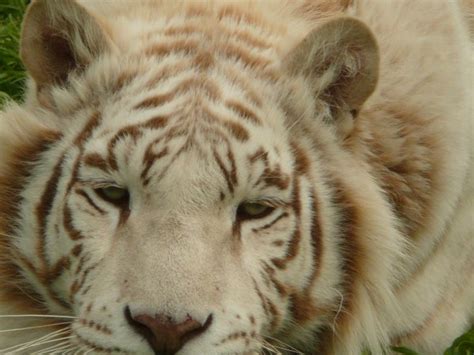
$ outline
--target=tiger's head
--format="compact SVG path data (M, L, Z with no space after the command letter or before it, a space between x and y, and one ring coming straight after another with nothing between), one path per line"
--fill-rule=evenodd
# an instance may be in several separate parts
M2 210L1 226L3 275L6 287L1 298L14 314L30 313L61 316L69 323L58 328L33 328L47 336L29 344L0 335L0 346L11 351L82 352L181 354L247 354L291 347L307 352L334 342L336 328L342 335L345 326L363 305L356 302L369 283L380 302L394 262L384 251L399 248L388 239L380 240L373 236L394 232L388 207L368 175L344 152L343 141L350 133L354 117L374 89L377 78L377 47L369 30L360 21L345 17L328 20L283 54L275 45L285 36L256 15L232 6L190 7L174 17L161 18L124 29L92 13L74 1L38 0L31 5L24 21L21 56L33 80L25 109L11 109L10 127L31 120L30 132L15 132L28 138L17 140L1 170L1 207L11 202L11 208ZM382 255L369 255L369 245L378 249ZM363 332L364 321L350 330ZM43 318L29 324L44 326ZM375 264L378 272L365 272Z

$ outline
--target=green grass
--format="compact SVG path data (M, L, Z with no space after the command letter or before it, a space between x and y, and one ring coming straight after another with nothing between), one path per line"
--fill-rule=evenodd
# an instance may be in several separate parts
M7 100L14 100L21 101L23 94L23 90L25 74L18 53L19 34L21 26L21 22L26 6L27 0L0 0L0 109ZM445 351L444 355L474 355L474 326L467 333L456 339L450 348ZM392 348L397 353L408 355L421 355L409 349L408 348Z
M25 78L24 69L21 63L18 52L19 35L21 26L21 21L26 5L26 0L0 0L0 108L7 100L21 100L23 94L24 78Z

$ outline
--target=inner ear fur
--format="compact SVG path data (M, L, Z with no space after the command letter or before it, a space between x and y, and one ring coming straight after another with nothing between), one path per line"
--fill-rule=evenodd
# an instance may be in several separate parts
M29 6L23 22L20 51L22 61L39 88L47 87L53 84L63 84L71 71L83 69L94 59L110 48L110 41L98 22L86 9L72 0L36 0Z
M313 31L299 44L291 51L285 60L284 65L291 75L303 75L309 84L314 95L328 103L331 110L333 120L341 131L341 135L346 135L352 127L352 121L359 111L361 107L374 90L377 84L379 67L379 53L376 41L371 31L365 24L358 20L350 17L340 17L328 21Z

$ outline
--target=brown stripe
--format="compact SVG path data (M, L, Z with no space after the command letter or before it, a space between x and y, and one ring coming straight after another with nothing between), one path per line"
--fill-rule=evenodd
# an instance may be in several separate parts
M288 247L285 258L276 258L272 259L272 263L279 269L285 269L288 262L292 261L297 255L299 251L299 247L301 238L301 225L300 221L301 209L301 205L300 186L299 177L296 176L294 180L293 189L293 209L296 219L295 228L296 228L288 244Z
M81 290L85 283L90 272L94 270L94 269L98 267L99 263L96 263L86 269L84 271L82 275L81 279L78 283L76 287L76 293ZM74 295L73 293L72 297Z
M167 43L162 43L154 45L144 51L144 55L149 56L162 56L167 55L172 53L183 52L187 54L194 53L198 52L200 45L199 41L194 39L181 39L183 40L178 40Z
M240 29L236 29L231 31L227 31L231 39L235 39L239 40L252 47L265 50L267 49L271 49L273 47L272 44L268 43L265 39L257 37L253 34L250 32Z
M206 94L211 99L215 101L221 97L220 89L218 87L213 81L203 76L187 78L180 82L172 89L166 93L147 98L134 106L135 110L155 108L171 101L177 96L190 91L194 89L202 94Z
M322 254L322 240L321 229L319 219L320 217L318 205L314 191L312 191L310 195L312 203L312 222L310 236L311 234L312 260L312 271L307 284L302 291L293 293L291 296L291 305L290 310L292 314L292 317L296 323L303 325L328 312L322 310L316 305L312 295L315 283L321 271L320 269Z
M284 190L288 188L290 184L290 176L282 172L280 166L273 168L270 167L270 163L268 157L268 153L263 151L264 150L259 149L255 154L248 157L250 163L254 163L257 161L261 161L264 163L265 167L264 171L255 183L255 187L263 183L267 186L273 186L281 190Z
M202 28L193 24L186 24L184 25L174 26L166 28L163 32L165 35L170 36L177 36L195 34L202 34ZM152 34L154 37L156 34L154 31Z
M122 90L124 87L129 85L138 75L138 71L129 69L129 70L122 71L117 77L114 84L112 89L113 93L116 93Z
M105 325L97 323L91 320L87 320L83 318L82 318L78 320L79 323L84 326L107 335L111 335L112 333L112 331Z
M78 189L75 190L77 194L83 197L89 204L92 207L98 212L102 215L104 215L106 212L96 204L88 194L83 190L78 188Z
M269 311L266 299L265 298L259 288L257 283L255 279L252 278L254 288L261 302L262 308L264 312L267 316L269 315Z
M252 229L253 232L259 232L263 230L271 228L272 226L282 219L287 217L290 215L286 212L284 212L282 213L272 221L268 223L261 227Z
M313 270L310 278L310 282L307 288L307 292L309 293L316 281L321 271L322 260L323 254L323 239L320 219L321 215L317 199L313 188L311 192L310 196L312 203L312 221L310 234L311 236L311 242L313 261L312 270Z
M52 285L55 281L58 278L62 275L65 270L69 270L71 266L71 262L69 257L68 256L64 256L58 260L53 266L49 268L48 273L42 276L44 276L42 282L46 285Z
M81 244L76 245L72 250L71 253L74 257L80 257L78 256L82 253L83 249L83 245Z
M262 69L268 69L272 63L272 61L264 57L253 54L246 50L238 46L229 43L219 51L227 57L233 60L236 60L251 68ZM269 72L262 71L261 73L267 75Z
M42 269L46 269L48 265L45 247L47 237L47 233L46 229L47 225L47 219L51 211L56 194L58 185L62 172L62 165L66 156L64 154L53 169L52 174L46 184L46 187L36 208L36 216L38 224L38 239L36 247L37 253L40 260L41 266Z
M272 331L275 331L276 330L281 319L281 316L277 308L273 302L267 298L268 299L266 299L269 311L270 315L271 313L271 318L270 327Z
M222 160L218 154L216 150L213 151L215 159L225 179L230 193L233 194L234 190L234 183L229 172L226 168Z
M28 270L34 274L38 273L31 260L22 255L13 244L16 224L22 200L21 194L32 172L32 167L40 158L41 154L47 150L62 137L59 133L47 130L38 131L31 139L24 139L12 149L4 162L7 167L0 172L0 282L2 289L0 293L0 303L9 305L14 308L20 309L25 313L41 313L43 309L42 296L29 287L17 287L24 279L24 274L21 269Z
M221 124L233 135L233 137L242 142L244 142L248 141L249 137L249 133L248 133L247 129L240 124L236 122L229 121L225 121Z
M78 146L82 146L85 141L91 136L94 130L94 129L98 127L101 121L102 117L100 113L98 112L94 112L81 132L76 138L74 142L74 144Z
M155 89L159 85L165 81L171 78L176 77L183 72L192 68L192 62L189 60L182 60L182 61L175 63L170 64L163 67L156 73L154 73L154 77L150 79L146 82L145 87L149 89Z
M107 147L108 153L107 163L112 169L116 170L118 169L117 162L114 151L115 145L121 140L130 137L136 142L137 138L142 134L141 129L159 129L166 126L168 122L168 117L162 116L156 116L151 118L145 122L136 124L137 125L131 125L121 128L109 142Z
M79 230L76 229L73 224L72 215L71 211L67 203L66 202L63 208L63 224L66 231L71 239L75 241L83 239L84 237Z
M143 162L145 164L145 168L142 172L141 175L141 179L146 181L149 180L148 177L148 173L151 168L156 161L164 157L169 154L168 147L165 147L157 153L152 152L152 147L156 144L156 140L155 142L153 142L148 146L144 155Z
M254 164L257 161L263 161L263 162L267 161L268 157L268 152L264 151L263 148L259 148L254 154L248 155L248 157L247 158L250 164Z
M334 325L340 335L350 331L350 321L353 316L353 307L355 300L355 286L359 279L358 275L361 275L362 263L366 258L358 240L358 232L360 229L360 219L357 205L344 184L337 177L332 177L329 181L331 180L334 205L340 210L340 220L338 221L340 234L340 241L339 252L342 263L342 269L343 281L341 291L343 295L342 304L342 310L335 321ZM322 346L329 346L333 339L329 336L326 342Z
M175 96L178 93L174 92L170 92L170 93L163 94L154 96L146 99L141 102L135 106L134 105L134 110L144 109L155 108L160 106L166 103L171 101Z
M83 157L83 164L102 170L106 172L110 169L107 162L105 158L103 158L100 154L96 153L89 153Z
M197 67L198 68L202 71L206 71L213 67L215 63L215 59L213 55L214 54L208 53L210 52L200 51L193 59L193 67Z
M297 175L304 175L308 174L309 171L311 166L311 163L308 156L304 150L295 142L291 142L291 148L293 153L295 165L294 169L295 169Z
M271 266L266 263L264 263L264 269L270 280L272 284L277 291L281 298L282 297L286 297L288 293L287 289L280 281L276 279L275 270Z
M308 292L303 292L299 293L295 292L290 295L288 308L291 313L292 319L297 325L303 326L307 323L314 320L317 316L318 317L324 316L326 312L322 310L315 306L315 301Z
M256 91L252 85L252 83L248 81L248 77L242 75L242 73L237 70L232 66L221 63L222 69L225 75L231 82L242 90L246 98L254 105L259 108L262 107L262 101L260 97L260 94Z
M218 17L220 20L228 18L236 21L239 23L247 24L259 27L262 25L261 20L255 16L241 10L243 9L232 5L228 5L219 10Z
M255 113L250 109L244 106L243 104L233 100L230 100L226 102L226 106L230 109L236 113L242 118L256 125L261 125L262 123L261 121Z

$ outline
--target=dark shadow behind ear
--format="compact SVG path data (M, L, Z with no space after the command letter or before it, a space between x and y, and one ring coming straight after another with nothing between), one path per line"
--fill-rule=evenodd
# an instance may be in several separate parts
M83 69L94 59L110 48L110 40L94 17L83 7L72 0L35 0L29 7L26 13L22 28L20 52L23 63L40 90L46 89L52 85L64 83L72 71L79 71Z
M361 107L374 90L378 81L379 55L377 43L369 28L359 20L348 17L341 17L330 20L314 30L298 45L288 55L285 60L284 65L291 75L303 75L310 85L314 95L323 100L330 106L333 120L337 127L338 135L345 137L351 130L353 125L353 119L358 113Z

